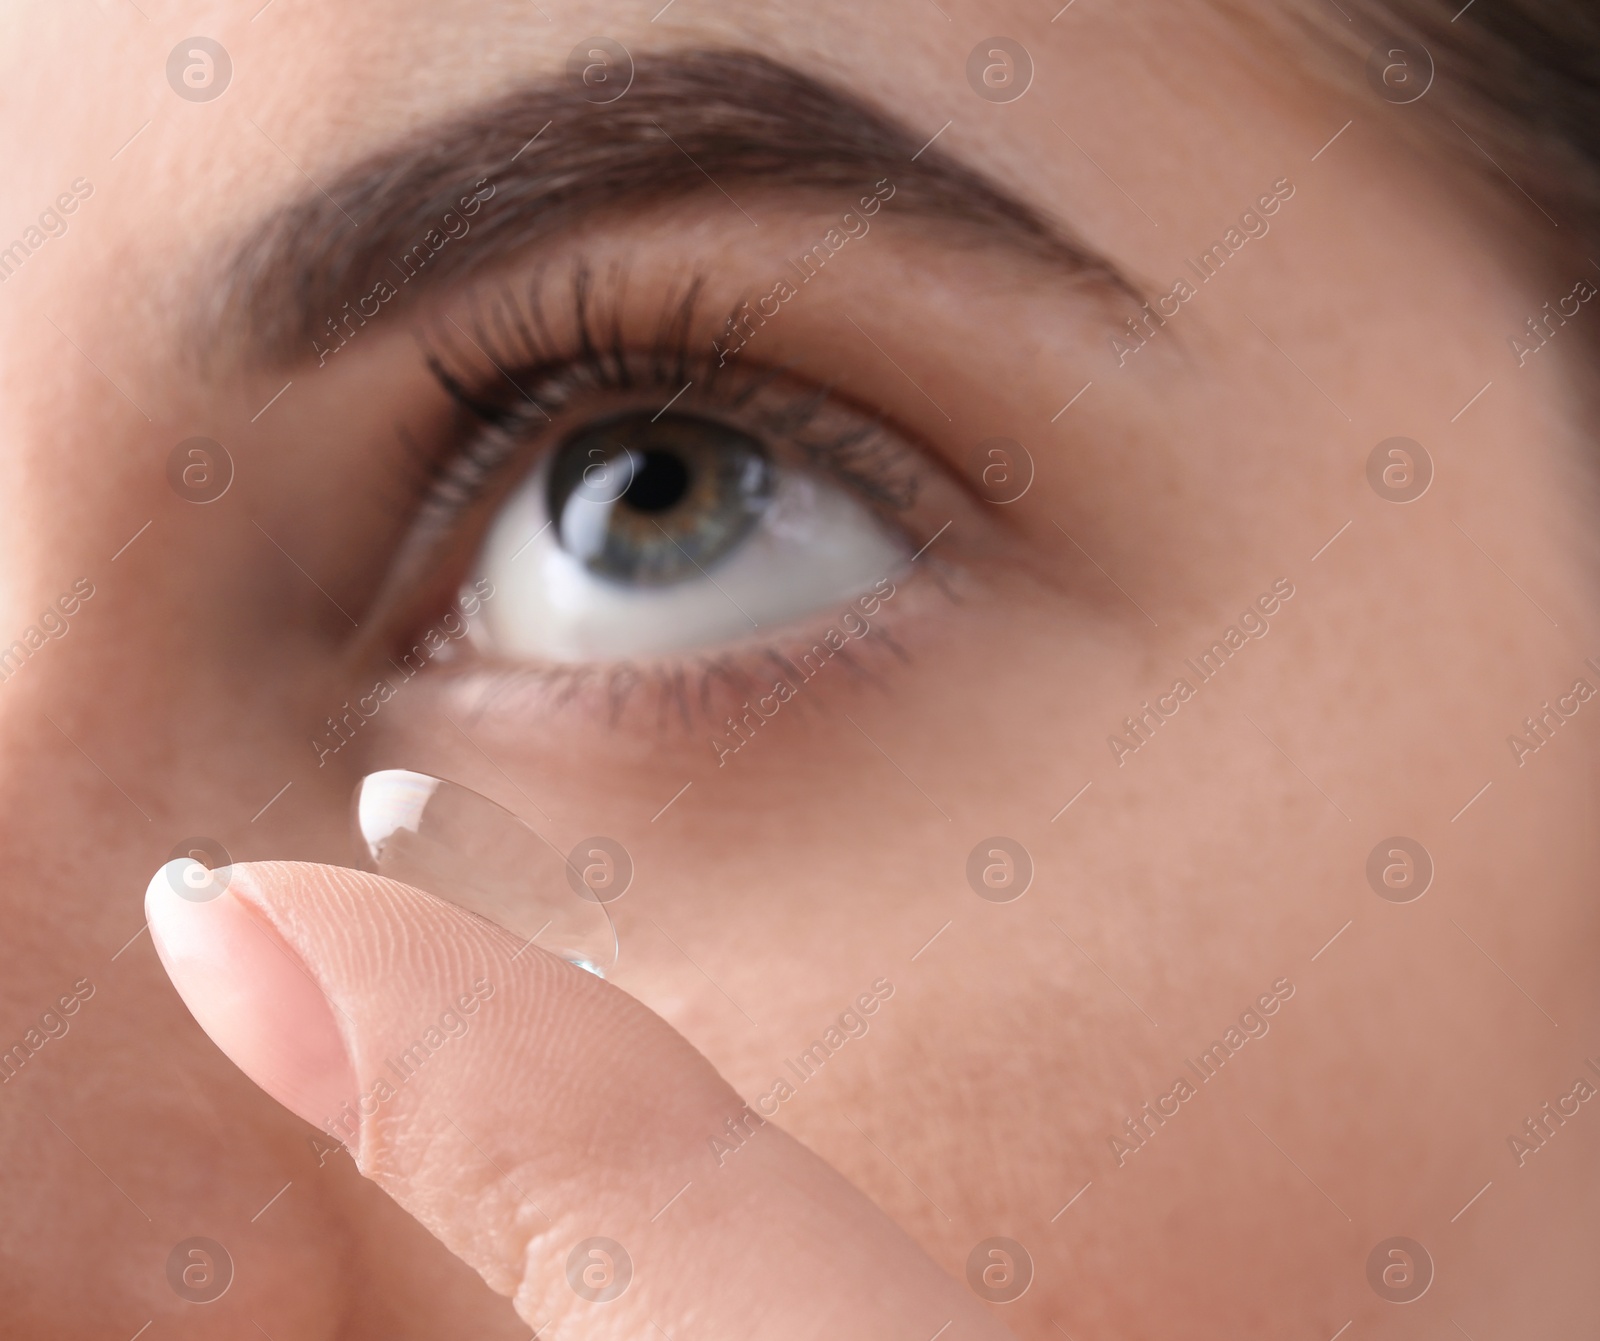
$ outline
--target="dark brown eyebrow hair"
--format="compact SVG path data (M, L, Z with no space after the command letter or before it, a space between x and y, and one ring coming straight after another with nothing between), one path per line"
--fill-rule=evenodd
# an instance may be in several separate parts
M652 53L638 58L631 87L615 102L594 104L579 81L558 75L540 79L492 102L414 131L268 216L227 254L201 339L208 351L236 347L283 365L304 361L328 322L387 280L400 302L414 301L418 293L507 262L591 217L721 191L731 212L740 188L837 196L844 212L885 177L895 186L893 212L965 228L978 240L1007 248L1130 295L1137 291L1114 265L1039 211L860 98L756 52L707 49ZM494 190L459 238L432 250L422 239L444 236L447 211L461 227L461 205L483 183Z

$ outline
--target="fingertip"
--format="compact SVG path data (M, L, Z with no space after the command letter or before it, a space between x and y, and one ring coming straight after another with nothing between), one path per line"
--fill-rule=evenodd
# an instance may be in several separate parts
M146 888L145 911L156 952L180 997L207 1035L251 1080L302 1119L322 1127L357 1093L355 1074L332 1005L308 968L273 926L234 893L235 868L209 870L188 858L179 858L158 870Z

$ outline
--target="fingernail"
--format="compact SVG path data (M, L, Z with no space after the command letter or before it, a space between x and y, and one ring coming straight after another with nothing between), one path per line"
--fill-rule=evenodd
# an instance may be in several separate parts
M154 946L181 999L213 1042L257 1085L304 1120L321 1127L358 1094L355 1074L331 1004L304 963L269 922L233 892L228 870L208 872L190 858L180 858L159 869L146 890L145 909Z

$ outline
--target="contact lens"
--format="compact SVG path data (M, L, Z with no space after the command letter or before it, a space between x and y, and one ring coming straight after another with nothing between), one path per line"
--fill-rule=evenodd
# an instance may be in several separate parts
M601 976L616 962L617 938L607 908L570 861L515 814L464 785L408 770L384 770L366 775L355 789L355 824L371 870L472 911L577 966Z

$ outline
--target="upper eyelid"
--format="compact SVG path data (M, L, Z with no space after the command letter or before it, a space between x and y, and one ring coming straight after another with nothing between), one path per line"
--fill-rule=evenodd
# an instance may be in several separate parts
M507 406L529 404L529 399L511 386L520 378L559 367L584 350L603 360L619 348L636 356L643 350L657 372L682 373L688 365L704 365L710 383L734 379L746 388L790 374L787 367L737 361L721 369L711 357L712 335L726 324L702 298L706 277L695 271L664 289L655 319L641 313L642 286L631 286L625 268L597 269L580 255L562 266L537 268L518 287L503 279L467 294L452 317L437 318L422 335L422 359L457 385L455 427L437 424L429 435L435 446L412 453L421 472L412 482L411 518L396 561L362 624L373 636L361 640L369 657L379 639L396 636L398 622L442 564L454 564L465 518L489 498L498 498L535 457L538 445L515 441L515 425L507 421L492 479L464 484L445 480L469 447L482 447L484 429L507 415ZM947 455L870 404L813 383L810 394L829 396L868 423L880 423L886 440L904 443L903 461L917 465L917 489L946 475L961 495L971 495L970 482L954 477ZM550 319L548 290L566 283L569 295L582 292L589 328L586 336ZM860 488L859 478L841 477L870 503L888 514L908 511L911 504ZM472 415L462 408L462 400L476 402ZM675 381L662 400L683 385Z
M680 367L670 379L650 380L662 370L646 368L623 385L618 379L607 380L613 359L608 355L588 367L597 394L642 396L653 389L667 398L656 413L670 409L751 416L750 425L801 450L810 465L827 470L880 508L904 512L914 501L917 477L908 464L921 454L875 415L846 403L829 388L796 386L774 404L762 405L763 394L777 394L787 370L777 366L724 370L716 379L676 381L688 371L703 372L704 362ZM524 467L528 458L537 452L536 440L553 421L541 408L538 421L528 422L514 410L504 414L446 370L447 388L484 421L485 435L470 436L443 463L446 489L460 491L453 499L436 494L441 522L471 506L501 475ZM482 451L482 478L473 486L450 472L462 463L462 454ZM811 432L831 409L837 419L850 415L854 422L821 439ZM581 355L560 367L542 366L541 373L552 378L583 359ZM630 368L626 352L619 356L624 368ZM692 387L696 393L692 399L682 399ZM513 378L523 370L510 368ZM643 401L642 410L655 402Z

